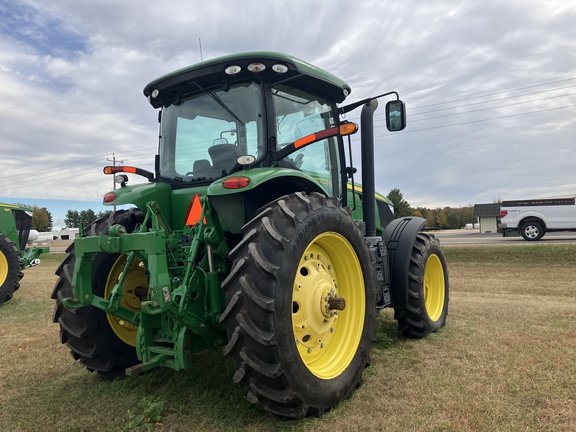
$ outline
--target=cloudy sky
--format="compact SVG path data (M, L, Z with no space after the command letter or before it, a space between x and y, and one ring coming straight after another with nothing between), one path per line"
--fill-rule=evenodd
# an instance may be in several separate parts
M142 94L143 87L156 77L199 61L239 52L264 50L288 53L326 69L345 80L353 89L347 103L395 89L407 105L408 128L392 135L386 131L381 110L376 122L376 145L377 189L384 193L398 187L412 206L442 207L575 193L576 183L576 2L561 0L515 0L480 2L475 0L333 1L299 0L188 1L144 0L0 0L0 154L2 162L0 200L46 206L57 220L65 208L103 210L95 205L112 186L112 180L100 171L112 158L152 171L158 136L157 114ZM357 120L360 111L348 114L348 119Z

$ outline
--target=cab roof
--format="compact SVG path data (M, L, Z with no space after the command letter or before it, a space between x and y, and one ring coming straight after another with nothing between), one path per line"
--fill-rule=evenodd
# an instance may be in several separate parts
M199 86L203 88L209 88L219 85L226 86L227 83L256 76L265 76L273 85L284 81L290 86L307 89L341 103L351 92L351 87L338 77L311 64L289 55L275 52L246 52L217 58L201 62L175 71L155 79L144 88L144 94L155 108L172 104L180 97L200 90ZM265 69L259 72L250 72L247 67L255 62L265 65ZM239 72L233 75L228 75L225 71L228 66L239 66ZM285 73L279 73L273 70L273 66L279 64L288 67Z

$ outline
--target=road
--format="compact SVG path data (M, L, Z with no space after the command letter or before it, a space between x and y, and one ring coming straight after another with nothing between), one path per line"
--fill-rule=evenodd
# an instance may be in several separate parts
M440 241L443 246L463 246L486 245L508 245L545 244L576 244L576 232L561 232L547 233L541 240L534 242L527 242L521 236L509 237L504 237L499 233L485 233L481 234L478 230L445 230L432 232Z
M486 245L509 245L542 244L576 244L576 232L562 232L548 233L540 240L536 242L527 242L521 236L513 237L503 237L498 233L488 233L480 234L479 230L470 230L459 229L455 230L444 230L431 232L438 238L443 246L463 246ZM70 242L59 241L52 244L37 245L43 247L49 246L52 252L64 252Z

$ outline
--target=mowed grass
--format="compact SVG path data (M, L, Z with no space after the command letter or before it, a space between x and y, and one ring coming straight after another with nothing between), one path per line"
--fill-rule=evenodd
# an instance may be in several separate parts
M140 377L111 381L103 381L74 362L66 346L59 344L58 326L52 322L53 301L49 298L56 279L54 270L65 255L53 253L43 256L40 266L26 270L20 289L0 310L0 431L206 431L267 431L271 430L322 431L576 431L576 245L528 244L514 247L446 247L451 283L450 311L446 328L422 340L405 340L398 337L392 311L387 310L377 319L377 338L372 351L372 365L364 372L364 384L350 398L322 417L295 421L283 421L264 413L245 399L243 390L232 382L233 366L219 351L197 355L194 369L180 372L161 369Z

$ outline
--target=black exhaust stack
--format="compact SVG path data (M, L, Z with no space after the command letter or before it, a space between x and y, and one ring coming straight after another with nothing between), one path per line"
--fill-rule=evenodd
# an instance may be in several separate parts
M376 236L376 210L375 187L374 147L374 138L373 117L374 113L378 106L378 99L373 99L363 106L361 114L361 152L362 174L362 193L363 215L366 231L366 236L371 237Z

